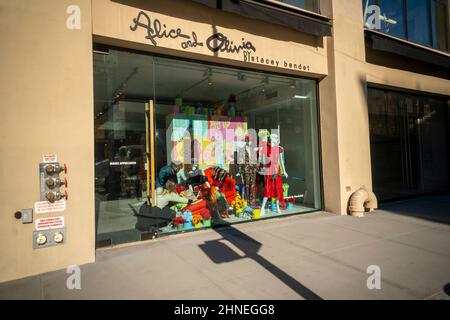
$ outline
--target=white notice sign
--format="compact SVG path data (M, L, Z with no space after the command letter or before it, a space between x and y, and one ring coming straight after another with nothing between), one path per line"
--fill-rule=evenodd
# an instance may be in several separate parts
M57 212L61 212L66 210L66 203L65 199L57 201L56 200L53 204L47 201L43 201L35 202L34 207L35 213L38 214L48 213Z
M46 163L57 162L57 155L55 154L46 154L44 155L43 156L43 163Z
M44 218L36 219L35 224L35 229L39 231L42 230L46 230L62 228L64 227L64 217L61 216L59 217Z

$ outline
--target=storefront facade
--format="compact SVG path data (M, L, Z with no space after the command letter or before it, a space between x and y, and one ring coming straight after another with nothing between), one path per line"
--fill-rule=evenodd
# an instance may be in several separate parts
M31 1L0 2L2 8L1 31L7 45L2 52L2 92L6 103L2 105L3 167L1 189L1 209L0 282L94 261L96 248L209 227L208 217L216 224L240 223L323 210L343 215L348 214L348 203L352 194L362 187L384 194L397 194L401 188L393 183L405 180L420 192L448 191L448 156L434 159L432 149L448 154L447 140L435 138L448 135L448 102L450 83L447 69L421 61L416 57L406 69L383 63L398 60L372 44L372 33L364 29L362 1L298 1L304 9L275 1L223 1L220 8L207 1L120 1L106 0L48 1L37 4ZM64 208L36 213L40 187L39 165L47 155L57 156L56 162L67 163L67 173L60 172L69 181L60 189L68 192L63 198ZM407 117L423 121L419 152L413 143L377 147L376 141L388 141L384 131L395 99L397 122ZM189 202L173 208L174 222L150 224L140 213L143 205L167 208L166 199L171 196L161 172L181 164L178 174L177 197L182 194ZM33 243L40 230L35 221L45 218L59 218L64 241L43 247ZM379 176L388 164L381 162L394 148L400 153L398 166L405 169L402 177L396 178ZM208 206L212 187L216 188L227 211ZM14 214L34 207L32 224ZM415 113L404 111L395 92L407 103L419 106ZM407 123L392 136L410 137L412 133ZM263 157L269 157L276 165L274 171L260 165ZM449 54L432 51L448 65ZM420 154L417 167L411 164L416 153ZM386 191L386 180L394 181ZM274 19L267 19L267 12L272 12ZM197 181L198 176L206 177L206 181Z

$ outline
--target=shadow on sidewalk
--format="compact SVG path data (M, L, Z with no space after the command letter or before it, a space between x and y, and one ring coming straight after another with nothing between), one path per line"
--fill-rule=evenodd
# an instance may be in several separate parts
M200 249L216 264L232 262L241 259L251 259L257 263L293 290L300 296L307 300L322 300L322 298L309 289L285 272L257 253L262 248L262 244L226 223L214 228L216 232L222 236L222 239L208 241L203 244L199 245ZM236 247L246 255L243 256L240 255L231 248L221 241L226 240Z
M450 194L444 194L440 195L430 196L399 201L382 203L379 209L393 214L402 215L449 225L450 223Z

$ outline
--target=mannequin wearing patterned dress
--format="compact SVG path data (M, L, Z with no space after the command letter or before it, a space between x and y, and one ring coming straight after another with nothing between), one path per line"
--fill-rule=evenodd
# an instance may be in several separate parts
M285 167L284 160L284 149L278 145L279 143L279 136L273 133L270 137L270 144L265 144L262 155L266 158L267 165L263 167L264 181L264 196L261 208L261 215L265 215L265 207L269 198L276 198L276 209L277 213L281 213L280 206L279 207L280 201L284 204L284 199L282 185L282 177L288 177Z
M244 154L244 164L240 164L238 167L239 174L241 175L244 187L245 192L244 193L244 198L250 206L255 206L256 202L256 196L257 188L256 179L258 171L258 165L256 159L253 160L251 157L252 147L250 139L246 136L246 144Z

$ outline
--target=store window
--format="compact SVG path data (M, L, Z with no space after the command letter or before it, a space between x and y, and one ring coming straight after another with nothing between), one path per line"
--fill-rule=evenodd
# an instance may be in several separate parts
M278 0L278 1L291 5L310 11L317 13L319 13L319 0Z
M449 12L448 6L448 2L443 0L431 0L431 22L433 47L439 50L444 51L449 51L449 27L450 27L447 13Z
M433 192L448 191L450 182L448 167L449 161L448 138L449 130L448 105L446 100L429 97L373 88L369 88L368 97L373 185L374 190L380 200L389 200Z
M443 51L449 51L448 37L449 33L448 11L448 0L363 0L364 17L367 19L369 14L368 11L369 6L374 5L379 6L381 14L380 18L381 26L381 32L416 43Z
M407 0L407 13L408 35L408 40L420 44L427 46L431 46L430 19L429 9L427 1L421 0Z
M94 53L96 189L97 240L117 243L141 240L144 233L157 231L159 235L200 229L216 225L244 222L309 212L321 209L316 96L316 83L312 80L289 77L150 56L114 50L106 54ZM157 207L155 216L142 216L142 208L146 208L147 201ZM146 123L146 109L153 106L154 131ZM154 155L147 158L148 138L154 138Z

